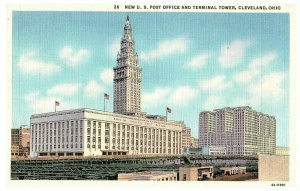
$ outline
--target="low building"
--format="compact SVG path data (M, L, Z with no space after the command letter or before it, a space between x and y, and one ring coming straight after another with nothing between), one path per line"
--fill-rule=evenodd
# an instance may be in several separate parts
M208 147L192 148L184 148L183 153L185 155L214 155L218 156L222 155L226 155L226 147L218 147L214 146L210 146Z
M111 155L178 155L182 154L182 130L184 126L184 122L164 121L146 118L147 117L131 116L90 109L76 109L32 115L30 119L31 124L31 150L32 156L88 156Z
M18 158L19 156L19 145L17 144L12 144L11 147L11 158Z
M289 155L289 147L276 147L276 155L280 155L287 156Z
M246 172L246 167L221 167L220 169L224 175L230 175L241 174L245 174Z
M192 137L191 136L190 144L190 148L198 148L199 146L199 139Z
M203 147L202 148L202 154L205 155L226 155L226 147L218 146L211 146L205 147L207 146Z
M180 167L179 170L179 181L197 181L211 179L213 178L213 166L205 166L201 167Z
M202 150L202 148L184 148L183 153L185 155L203 155Z
M122 174L118 174L118 180L123 181L177 181L177 172L163 171L146 171L144 172L138 172Z

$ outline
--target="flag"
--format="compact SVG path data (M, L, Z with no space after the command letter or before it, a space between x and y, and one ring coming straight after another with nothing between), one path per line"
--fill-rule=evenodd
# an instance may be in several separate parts
M171 108L167 107L166 110L169 114L170 113L172 112Z
M109 99L109 95L105 93L104 94L104 99L110 100Z
M55 106L59 106L60 104L60 102L56 101L55 102Z

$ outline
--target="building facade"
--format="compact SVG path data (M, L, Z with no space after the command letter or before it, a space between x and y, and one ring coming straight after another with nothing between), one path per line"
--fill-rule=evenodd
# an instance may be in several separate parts
M289 147L276 147L276 155L280 155L287 156L289 155Z
M146 171L144 172L138 172L122 174L118 174L118 180L121 181L177 181L177 172L167 171Z
M198 148L199 146L199 139L192 137L191 136L190 143L190 148Z
M208 146L210 147L205 146L204 147L192 148L184 148L183 150L183 154L188 155L212 155L219 156L226 155L226 147L214 146Z
M114 73L114 112L122 114L127 114L138 115L141 111L141 73L142 69L139 67L138 60L138 56L135 50L135 42L132 35L132 29L128 15L124 27L124 33L120 45L120 51L117 55L117 66L113 67Z
M32 156L86 156L109 155L178 155L182 154L182 123L170 122L148 119L144 117L130 116L88 109L78 109L74 110L64 111L33 115L31 117L31 150Z
M179 181L197 181L211 179L213 178L213 166L204 166L200 167L180 167L179 170Z
M226 147L226 151L228 155L250 155L267 154L274 155L276 146L276 120L274 116L270 116L256 111L247 106L243 107L229 108L217 109L212 112L208 111L201 112L199 115L199 147L208 146Z
M18 129L11 129L11 156L12 158L21 157L25 157L29 156L29 154L30 148L29 150L30 144L30 129L28 126L24 125L23 125Z
M183 149L186 148L190 147L191 141L191 128L187 127L184 127L182 133L182 145Z

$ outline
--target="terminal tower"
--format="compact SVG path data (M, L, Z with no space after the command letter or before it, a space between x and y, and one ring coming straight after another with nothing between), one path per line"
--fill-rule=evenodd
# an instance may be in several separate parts
M127 115L139 115L141 112L141 73L142 69L139 67L138 60L138 56L135 50L135 44L134 40L132 36L132 28L130 23L129 16L127 16L125 23L123 36L120 43L120 50L117 55L117 65L113 68L114 72L114 112Z

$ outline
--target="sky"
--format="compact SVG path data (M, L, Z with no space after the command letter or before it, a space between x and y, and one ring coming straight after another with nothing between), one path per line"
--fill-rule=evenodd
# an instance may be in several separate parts
M227 107L249 106L257 111L275 116L277 123L276 141L278 146L289 146L289 140L289 35L289 15L281 13L181 13L145 12L141 13L121 12L30 12L14 11L12 21L12 113L13 118L12 127L17 128L21 125L29 125L31 114L53 112L55 108L55 100L60 102L59 110L82 108L89 108L103 110L103 93L109 94L111 99L106 102L106 110L113 112L113 68L116 64L116 59L119 48L126 16L129 15L137 52L139 56L139 64L142 69L141 99L142 111L151 114L165 115L166 106L172 109L172 113L168 115L168 119L184 121L188 127L192 128L192 136L198 137L199 112Z

